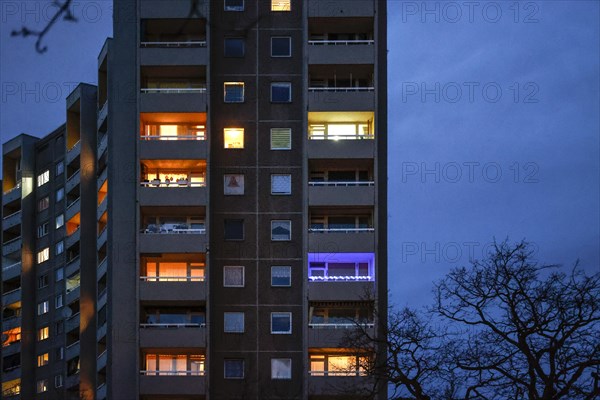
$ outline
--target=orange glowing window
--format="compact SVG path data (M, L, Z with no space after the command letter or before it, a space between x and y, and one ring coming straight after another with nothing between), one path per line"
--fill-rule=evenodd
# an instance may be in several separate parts
M224 128L224 148L229 149L244 149L244 128Z

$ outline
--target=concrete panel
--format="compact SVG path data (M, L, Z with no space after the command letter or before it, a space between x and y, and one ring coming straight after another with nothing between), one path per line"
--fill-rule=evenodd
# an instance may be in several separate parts
M375 232L343 233L339 232L333 233L309 232L309 252L336 252L345 253L349 252L370 253L375 251Z
M22 211L18 211L14 213L4 217L2 221L2 229L5 230L14 226L21 224L22 220Z
M207 93L140 93L140 112L207 112Z
M188 395L198 395L205 394L206 390L205 386L205 377L201 376L141 376L139 380L140 389L139 390L140 395L177 395L181 396Z
M141 140L140 145L140 159L144 160L159 159L170 159L168 160L181 159L187 160L194 159L206 159L207 155L207 140Z
M21 300L21 290L20 288L9 292L2 295L2 304L7 305L14 303Z
M373 389L373 383L372 378L359 376L310 376L308 382L308 395L331 395L344 396L339 398L345 399L364 398L359 396L369 393L369 391Z
M7 280L14 278L20 275L22 271L22 262L18 262L10 265L6 265L2 267L2 280L6 281Z
M8 204L16 200L21 198L21 195L22 191L21 186L17 186L19 187L15 187L2 195L2 200L3 204Z
M354 0L350 1L344 0L310 0L308 3L308 17L346 17L373 16L375 13L375 0Z
M205 234L185 234L141 234L139 237L140 253L202 253L206 252L207 242L207 238Z
M140 65L158 66L161 65L173 65L177 66L186 65L208 65L208 51L206 47L148 47L141 49L141 60Z
M308 49L309 64L373 64L375 61L375 50L374 45L362 44L358 45L310 45L306 48Z
M205 282L151 282L141 281L139 285L140 301L147 301L171 303L184 302L192 302L198 304L205 302L206 298L206 286Z
M167 187L141 187L139 193L139 202L140 206L205 206L207 201L206 187L186 187L182 188L178 187L171 188Z
M353 331L353 328L341 328L333 329L325 328L308 328L308 346L314 348L329 348L344 347ZM374 335L374 328L367 328L369 335Z
M140 2L140 18L187 18L190 12L190 0L145 0ZM199 0L197 9L202 16L206 16L208 12L207 2Z
M141 327L139 332L140 344L140 348L206 348L206 327L177 327L169 328L147 327Z
M363 139L365 140L341 140L337 141L329 140L307 140L307 147L308 157L316 159L345 158L375 158L375 141L373 140Z
M375 91L353 91L345 92L323 91L310 91L308 94L308 101L309 111L373 111L375 108Z
M7 255L21 250L22 244L22 240L20 237L7 243L3 245L2 250L3 255L5 256Z
M308 282L308 293L310 301L338 301L363 300L367 297L369 293L373 294L375 289L375 282Z
M309 205L312 206L371 206L375 204L375 188L372 186L350 186L344 187L340 186L336 187L332 186L309 186L308 190L309 196Z

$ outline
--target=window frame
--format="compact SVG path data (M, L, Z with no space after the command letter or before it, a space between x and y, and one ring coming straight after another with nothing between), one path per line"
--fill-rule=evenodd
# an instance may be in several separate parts
M245 146L245 128L238 128L226 127L228 128L223 128L223 148L226 150L243 150ZM229 147L226 140L227 134L228 132L232 132L235 131L241 131L242 140L241 142L241 146L237 147Z
M271 45L270 54L272 58L291 58L292 56L292 37L290 36L272 36L271 39ZM274 54L274 40L278 40L276 39L287 39L288 49L287 54L279 55L278 54Z
M241 12L245 10L245 0L241 0L242 5L240 6L229 6L228 8L227 4L228 0L224 0L224 11L229 12Z
M37 251L36 256L36 264L39 265L43 263L48 261L50 258L50 249L48 246Z
M245 314L244 312L234 311L228 311L223 313L223 327L224 333L228 333L239 334L245 333ZM234 315L241 316L241 330L228 330L227 327L227 315Z
M243 359L230 359L226 358L223 365L224 371L224 379L244 379L245 377L245 360ZM242 372L241 376L234 376L228 375L228 371L227 368L228 362L240 362L241 364L241 372Z
M271 241L278 242L287 242L292 240L292 220L282 220L279 219L275 220L271 220ZM285 239L280 239L274 238L273 233L274 226L273 228L274 223L282 223L284 222L288 222L289 224L289 237Z
M291 128L287 128L283 127L285 128L271 128L270 131L270 150L277 151L288 151L292 149L292 130ZM279 130L281 131L286 130L289 134L289 147L274 147L273 136L274 129L275 130Z
M45 300L43 301L38 303L37 306L37 315L39 316L47 314L49 311L49 300Z
M291 12L292 4L292 0L284 0L282 1L287 1L288 6L287 9L273 9L275 1L276 2L278 2L278 0L271 0L271 6L270 11L273 12Z
M62 188L57 189L55 195L55 202L59 202L63 200L65 196L65 192L64 187L60 187ZM59 195L60 193L60 197Z
M291 358L271 358L271 379L274 380L291 380L292 378L292 367L293 363ZM285 361L289 362L289 368L288 372L285 377L274 376L274 361Z
M235 104L244 103L245 101L245 82L235 81L227 81L223 83L223 85L224 103L231 104ZM234 86L241 86L241 100L228 100L227 91L227 87L229 86L233 87Z
M245 266L224 266L223 269L223 287L227 287L238 288L245 287ZM229 269L233 269L235 268L241 268L242 274L242 281L241 285L227 284L226 283L226 270Z
M275 82L271 82L270 87L270 101L271 103L280 104L287 104L292 103L292 83L288 81L279 81ZM277 86L282 86L284 85L289 89L288 96L288 100L283 101L281 100L274 100L273 91Z
M48 209L50 204L50 199L48 195L39 199L37 203L37 211L40 212L44 211Z
M228 218L224 219L224 228L223 237L225 241L241 241L245 240L245 226L244 219L236 218ZM229 238L227 237L226 226L229 221L231 223L235 221L240 222L241 222L241 227L242 233L241 238Z
M48 392L49 388L49 383L48 379L41 379L36 381L36 393L39 394Z
M58 229L64 226L64 214L60 214L55 217L55 229ZM60 221L60 226L59 223L59 219Z
M291 335L293 331L292 322L292 312L271 312L270 315L270 333L274 335ZM277 315L281 316L285 314L289 316L289 331L274 331L273 326L273 318Z
M288 196L292 194L292 175L290 174L281 174L275 173L277 174L271 174L271 195L282 196ZM274 192L273 186L275 177L289 177L289 191L283 192Z
M59 255L64 253L65 248L64 241L62 240L56 243L55 244L55 256Z
M38 226L37 233L37 237L38 239L48 235L49 231L49 222L47 221L39 225Z
M37 175L36 186L38 188L42 187L50 181L50 173L49 169L46 169L45 171L40 174Z
M271 287L291 287L292 285L292 275L291 266L271 266ZM286 268L289 273L289 284L285 285L278 285L274 284L273 279L274 277L273 272L275 268Z
M50 337L49 326L45 326L40 328L37 330L37 341L42 341L46 340Z

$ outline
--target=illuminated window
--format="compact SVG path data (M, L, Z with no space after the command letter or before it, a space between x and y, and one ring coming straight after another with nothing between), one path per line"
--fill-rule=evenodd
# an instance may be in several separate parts
M55 255L59 255L63 253L64 251L64 243L65 242L61 241L57 243L56 242L55 249Z
M42 380L38 380L36 385L37 393L41 393L49 391L48 390L48 380L46 379Z
M2 332L2 347L5 347L10 345L14 343L17 343L21 341L21 327L16 327Z
M147 281L151 282L156 281L162 281L177 282L188 281L197 282L204 281L205 277L205 267L204 263L173 262L161 262L157 263L153 262L146 262L146 273Z
M50 178L49 170L47 170L37 176L37 187L40 187L49 182L49 176Z
M287 287L291 286L291 266L271 266L271 286L276 287Z
M56 164L56 168L55 175L58 176L62 175L64 172L64 162L60 161L62 162L60 162Z
M224 128L224 148L229 149L244 149L244 128Z
M291 102L291 82L272 82L271 85L271 102L276 103L287 103Z
M271 240L276 241L287 241L291 240L291 220L271 220L271 236L272 236Z
M288 12L291 11L291 0L271 0L271 11L284 11Z
M48 260L49 258L49 249L48 247L38 251L37 256L37 263L40 264Z
M244 359L224 359L224 378L229 379L244 379Z
M223 278L225 282L223 283L224 287L244 287L244 266L224 266L224 274Z
M245 43L243 38L224 38L224 57L244 57L245 51Z
M271 128L271 150L291 150L291 128Z
M245 87L244 82L224 82L224 101L227 103L237 103L244 102L244 89Z
M287 174L272 174L271 177L271 194L276 195L287 195L291 194L291 175Z
M224 312L224 333L244 333L244 312Z
M310 375L315 376L363 376L367 374L365 368L368 362L368 357L351 355L334 355L312 354L310 356Z
M42 315L48 313L49 311L49 301L47 300L40 303L38 303L38 309L37 307L38 315Z
M59 214L55 219L55 229L58 229L64 225L64 214Z
M57 202L61 201L64 197L64 188L61 188L56 191L56 202Z
M271 379L281 379L288 380L292 378L292 360L288 358L271 358Z
M39 367L47 365L49 362L49 353L45 353L37 356L37 366Z
M291 57L291 37L271 37L271 57Z
M292 324L291 326L292 318L292 312L272 312L271 315L271 334L292 334Z
M43 327L38 330L37 339L39 341L45 340L49 338L49 327L45 326L47 327Z
M224 10L227 11L243 11L244 9L244 0L224 0Z
M146 375L166 375L171 376L184 375L204 375L205 371L205 356L200 354L196 355L176 354L146 354L145 359L146 364L145 371Z

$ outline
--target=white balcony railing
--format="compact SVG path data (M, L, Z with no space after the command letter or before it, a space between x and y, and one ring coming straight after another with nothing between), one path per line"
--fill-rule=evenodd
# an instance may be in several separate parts
M143 181L139 184L144 187L166 187L170 188L187 187L206 187L206 182L191 182L187 180L179 180L171 182L172 181L163 181L156 179L149 181Z
M188 370L184 371L157 370L141 370L140 373L141 375L150 376L205 376L205 371L192 371Z
M17 211L5 216L3 216L3 220L6 220L21 213L23 211L19 210Z
M318 329L353 329L359 326L365 328L373 328L375 324L371 323L354 323L351 322L347 323L308 323L309 328Z
M6 272L17 268L21 266L21 262L19 260L19 262L11 264L11 265L4 266L2 267L2 271Z
M146 282L205 282L205 276L180 276L182 277L174 276L141 276L139 280Z
M207 89L205 88L142 88L140 92L146 94L159 93L168 94L191 93L206 93Z
M206 140L206 136L204 135L148 135L142 135L141 138L143 140L167 140L171 141L176 140L174 141L181 140L202 140L202 141Z
M144 41L140 43L140 46L145 48L152 47L165 47L170 48L193 47L206 47L208 42L201 40L199 41L175 41L171 42L167 41Z
M320 187L323 186L346 187L363 186L373 187L376 183L373 181L309 181L308 184L310 186L316 186Z
M339 371L309 371L309 375L312 376L324 376L328 377L335 376L341 377L346 376L366 376L368 375L366 371L358 370L341 370Z
M309 232L314 233L360 233L373 232L376 230L373 228L309 228Z
M184 225L173 225L166 224L164 225L149 225L148 227L141 230L141 233L148 234L206 234L206 228L194 228L188 227Z
M341 46L362 45L372 45L375 43L374 40L309 40L308 43L310 45L328 45Z
M207 325L204 323L141 323L140 326L142 328L193 328L204 327Z
M309 276L309 281L314 282L340 282L361 281L375 281L374 276L353 276Z
M309 87L308 90L310 92L373 92L375 87L369 86L363 87Z
M332 141L347 140L373 140L375 136L371 134L367 135L363 134L345 135L325 135L317 133L309 133L309 140L328 140Z
M6 191L3 192L4 195L8 194L12 192L21 188L21 181L18 181L15 186L11 188Z

